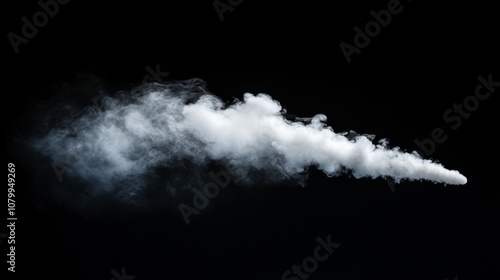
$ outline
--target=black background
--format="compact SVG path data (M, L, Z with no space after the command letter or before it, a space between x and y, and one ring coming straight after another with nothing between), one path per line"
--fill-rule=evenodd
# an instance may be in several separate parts
M16 204L18 220L16 230L16 274L8 273L8 278L30 274L39 279L113 279L112 270L123 268L137 279L281 279L283 272L312 254L318 237L332 236L332 240L342 244L312 275L309 279L455 279L491 279L500 276L497 173L497 90L454 131L442 118L445 111L474 93L479 75L500 81L498 70L498 14L492 4L460 2L440 4L430 1L402 1L403 10L348 63L338 45L343 41L353 45L354 26L362 28L373 19L369 12L387 8L388 1L310 2L245 0L220 20L211 1L146 1L109 3L73 0L67 4L26 44L21 44L17 55L5 35L4 127L7 161L16 164ZM469 177L465 186L447 186L425 182L404 182L391 188L384 179L354 179L347 176L329 178L314 170L307 186L257 186L249 189L231 185L187 226L175 206L153 210L131 207L110 201L89 202L88 209L76 209L46 195L57 182L49 161L32 161L19 143L33 128L30 119L40 102L50 102L64 83L86 85L88 76L94 76L111 88L127 88L142 82L147 66L156 67L171 74L165 80L180 80L198 77L206 81L209 90L224 99L241 96L245 92L270 94L293 114L306 117L322 112L335 131L353 130L389 139L391 145L416 151L415 139L430 138L433 128L442 127L449 137L430 157ZM36 1L9 1L4 8L5 32L21 34L22 16L29 18L40 9ZM64 97L85 103L85 94ZM8 249L4 238L0 245L3 261Z

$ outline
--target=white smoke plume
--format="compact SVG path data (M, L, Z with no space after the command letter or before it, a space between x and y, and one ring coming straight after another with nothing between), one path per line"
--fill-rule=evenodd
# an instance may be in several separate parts
M467 179L457 171L447 169L440 164L420 157L416 152L406 153L397 148L390 148L384 140L373 143L373 137L360 135L349 139L345 133L337 133L325 124L326 116L318 114L307 122L289 120L283 116L280 104L269 95L244 93L242 101L236 100L229 105L206 90L204 82L198 79L172 83L143 85L129 92L122 92L105 96L94 105L88 107L76 117L69 118L53 127L33 143L36 149L51 157L56 162L64 161L68 156L78 158L78 165L72 174L109 189L115 184L129 180L138 180L153 169L160 167L178 166L179 162L186 161L202 165L216 160L235 166L237 180L246 181L253 170L261 170L271 180L296 177L313 165L329 176L339 175L349 170L355 178L370 177L391 177L397 182L403 179L412 180L425 180L454 185L467 183Z

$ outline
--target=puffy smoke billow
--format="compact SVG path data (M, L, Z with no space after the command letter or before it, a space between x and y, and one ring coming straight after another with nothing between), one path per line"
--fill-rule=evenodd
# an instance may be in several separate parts
M442 165L422 158L416 153L406 153L397 148L388 148L386 141L372 142L373 137L360 135L350 139L343 133L337 133L325 124L326 116L318 114L307 122L289 120L283 116L280 104L269 95L244 93L242 101L236 100L229 105L206 90L204 82L198 79L162 84L145 84L131 91L105 95L92 106L88 107L77 115L55 125L33 143L37 150L51 157L54 162L64 162L68 157L78 158L78 167L73 170L72 175L110 192L119 184L133 181L136 186L143 186L145 176L157 168L175 168L187 162L200 166L213 162L221 162L233 166L235 180L250 181L252 172L258 171L271 181L278 181L289 178L299 178L309 167L314 166L329 176L339 175L348 170L357 178L391 177L397 182L403 179L414 180L427 180L448 184L465 184L468 180L457 171L445 169Z

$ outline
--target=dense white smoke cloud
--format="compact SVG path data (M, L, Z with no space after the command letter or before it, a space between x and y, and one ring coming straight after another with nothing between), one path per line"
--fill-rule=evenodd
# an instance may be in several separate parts
M35 142L35 148L51 157L56 162L62 162L70 156L77 158L79 163L73 175L111 189L113 184L130 180L138 180L153 169L159 167L177 166L181 160L203 165L212 161L221 161L235 166L237 180L248 181L252 170L260 170L272 181L282 178L293 178L311 166L315 166L329 176L338 175L348 169L357 178L393 177L397 182L403 179L414 180L426 180L449 184L465 184L468 180L457 171L445 169L442 165L422 158L416 153L406 153L397 148L389 148L385 142L372 143L373 137L359 135L351 139L325 125L326 116L320 114L313 117L309 123L288 120L283 116L280 104L269 95L244 93L243 100L227 104L206 90L201 80L195 79L176 83L144 85L129 92L123 92L104 97L98 104L87 108L77 116L58 124Z

